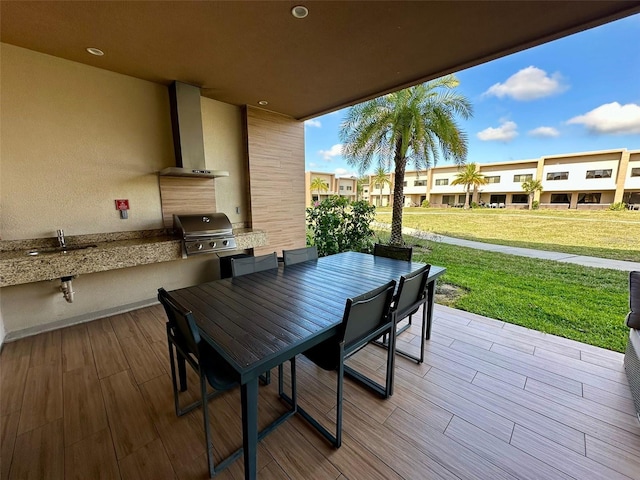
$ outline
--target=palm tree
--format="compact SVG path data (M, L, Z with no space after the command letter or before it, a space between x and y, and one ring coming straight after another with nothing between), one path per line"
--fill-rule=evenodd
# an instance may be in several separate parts
M536 192L542 192L543 188L542 184L540 180L535 180L531 179L523 182L521 186L524 192L528 194L529 198L528 207L531 211L533 204L533 200Z
M379 166L375 171L373 175L373 180L374 186L378 186L380 190L379 202L378 207L382 206L382 191L384 186L392 184L388 174L383 166Z
M467 153L467 135L460 130L455 120L456 114L466 119L472 115L472 106L466 98L453 90L460 84L455 76L450 75L429 82L383 96L351 107L341 127L340 135L343 145L343 155L350 165L357 165L364 171L369 169L374 159L386 166L395 165L395 180L390 244L402 245L403 185L407 163L415 164L416 169L425 169L436 164L441 155L445 160L451 159L457 164L464 163Z
M322 179L318 177L314 177L311 181L310 187L312 191L316 190L318 194L318 201L320 201L320 191L324 192L328 191L328 186L326 182Z
M477 171L477 167L475 163L465 164L463 169L457 174L455 179L451 183L451 185L464 185L466 194L465 197L464 209L469 209L469 200L472 187L476 188L487 183L487 181L481 173Z

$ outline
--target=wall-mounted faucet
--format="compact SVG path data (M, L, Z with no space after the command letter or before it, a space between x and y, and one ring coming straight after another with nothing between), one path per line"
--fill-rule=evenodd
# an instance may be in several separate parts
M59 244L60 247L62 248L66 247L66 243L64 235L64 231L62 229L58 229L60 230L57 230L57 236Z

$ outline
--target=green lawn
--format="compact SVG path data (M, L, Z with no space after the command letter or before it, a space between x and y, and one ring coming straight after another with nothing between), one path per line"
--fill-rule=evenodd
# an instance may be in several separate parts
M623 324L628 308L628 272L585 267L557 262L496 253L405 237L406 242L414 245L414 259L448 268L441 281L463 288L466 293L452 302L452 307L567 338L613 350L623 353L629 329ZM382 240L388 240L388 233L379 233Z
M640 262L640 211L619 211L543 210L474 209L470 210L454 209L436 209L406 208L403 214L403 226L444 235L489 243L555 251L614 259ZM384 223L391 223L391 212L389 208L377 208L376 221Z

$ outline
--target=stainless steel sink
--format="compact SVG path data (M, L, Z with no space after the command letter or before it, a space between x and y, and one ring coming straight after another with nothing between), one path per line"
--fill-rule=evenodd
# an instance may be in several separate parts
M64 254L72 251L88 249L89 248L96 248L98 245L92 244L90 245L74 245L62 247L53 247L34 249L27 251L25 255L34 256L44 254L49 254L60 253Z

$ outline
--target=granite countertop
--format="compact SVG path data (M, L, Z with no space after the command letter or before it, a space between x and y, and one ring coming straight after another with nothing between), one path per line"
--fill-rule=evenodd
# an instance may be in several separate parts
M183 258L181 239L164 230L153 230L137 232L125 232L76 236L68 236L66 244L71 248L79 246L96 245L92 247L53 253L41 253L37 255L28 255L29 250L57 247L57 238L22 240L0 241L0 287L50 280L68 276L73 276L155 263L179 260ZM267 245L265 232L244 228L234 228L233 232L236 238L238 250L242 250Z

